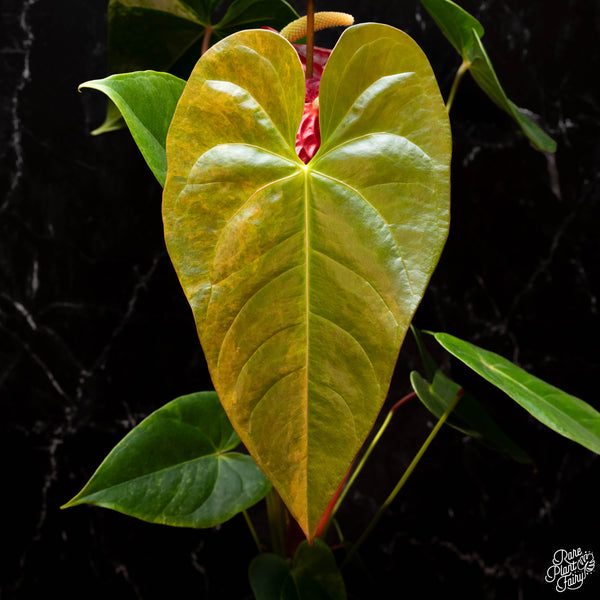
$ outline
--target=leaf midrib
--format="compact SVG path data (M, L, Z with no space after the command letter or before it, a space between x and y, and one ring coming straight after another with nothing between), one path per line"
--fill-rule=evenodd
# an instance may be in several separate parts
M559 404L558 406L552 403L542 396L516 379L497 368L482 358L480 358L480 363L492 371L499 374L502 377L517 385L521 389L525 391L529 395L534 396L536 400L545 407L547 412L556 412L565 417L572 423L574 424L576 429L583 430L587 433L594 433L580 422L573 419ZM569 397L569 395L548 384L539 379L534 376L532 376L536 381L549 386L553 390L555 389ZM522 403L516 398L514 398L517 402ZM578 405L576 409L580 409ZM530 404L530 400L527 404Z
M310 265L309 255L310 249L309 220L309 170L308 165L304 167L304 198L305 240L305 308L306 330L305 369L305 380L304 384L305 396L305 414L306 450L303 455L308 459L309 453L309 417L308 413L309 409L309 367L310 345L310 328L309 324L310 306L310 299L309 295L310 287ZM309 517L309 473L307 469L306 476L305 498L307 519Z
M517 385L519 388L524 390L542 404L546 411L550 408L550 412L555 411L566 418L572 428L583 433L587 441L592 435L592 442L594 446L598 445L598 439L593 430L589 429L578 421L573 418L561 408L551 403L543 397L520 382L513 377L503 372L486 361L481 354L476 353L476 360L483 366L498 374L502 377ZM542 420L529 409L532 400L526 401L527 407L525 407L521 401L500 387L509 396L534 416L538 420ZM564 436L565 429L558 424L552 419L552 424L559 429ZM490 376L480 372L480 374L494 385L497 385L495 381L492 381ZM568 396L569 395L549 384L545 384L552 388ZM457 357L469 366L469 363L460 356ZM530 376L543 384L546 383L531 375ZM545 420L549 421L546 415L542 415ZM567 437L571 438L570 432Z

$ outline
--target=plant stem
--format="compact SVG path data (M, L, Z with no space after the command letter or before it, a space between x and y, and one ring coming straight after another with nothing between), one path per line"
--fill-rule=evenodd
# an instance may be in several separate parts
M204 55L208 49L210 44L210 40L213 30L212 26L207 26L204 33L201 50L201 55Z
M259 553L263 551L257 534L249 515L247 511L243 510L242 512L245 520L250 531L252 537L255 543Z
M448 417L454 409L464 392L462 388L457 394L437 423L409 465L401 478L357 541L352 547L342 565L346 565L351 559L379 521L384 513L403 487L427 449Z
M447 112L449 113L451 109L454 99L457 90L462 78L471 65L471 61L463 61L459 67L455 75L446 104Z
M314 38L314 0L307 0L307 22L306 45L306 79L309 79L313 77L313 60Z
M363 468L373 450L379 441L384 432L388 426L396 410L403 404L416 396L415 392L411 392L395 404L389 412L381 426L369 445L367 449L339 497L331 513L330 522L332 520L354 482Z
M267 513L271 537L272 549L273 552L285 558L285 542L286 520L285 509L282 500L274 488L266 496Z
M336 519L332 519L333 524L337 534L339 540L341 544L344 544L344 537L338 522Z

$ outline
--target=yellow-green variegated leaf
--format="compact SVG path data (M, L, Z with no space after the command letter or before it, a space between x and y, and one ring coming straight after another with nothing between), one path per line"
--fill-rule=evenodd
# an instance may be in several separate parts
M294 48L278 34L262 30L238 32L217 44L197 63L178 105L167 139L168 172L164 195L163 213L168 250L192 308L215 388L237 433L311 540L330 501L371 428L385 398L402 340L437 262L448 233L450 132L447 114L428 61L412 39L390 26L369 24L348 28L334 49L322 78L320 98L322 147L306 166L295 154L295 138L303 110L305 77Z

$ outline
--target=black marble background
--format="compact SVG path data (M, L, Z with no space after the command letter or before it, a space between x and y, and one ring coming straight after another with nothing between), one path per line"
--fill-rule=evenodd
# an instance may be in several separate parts
M162 234L159 189L126 131L93 138L87 133L101 122L104 102L97 92L76 93L78 83L105 75L106 0L2 0L0 7L1 102L0 107L0 393L2 480L0 598L67 598L251 598L245 570L255 551L241 516L213 531L180 530L145 524L109 511L85 507L60 512L59 506L77 492L112 446L144 416L176 396L211 387L190 313L166 255ZM453 221L448 245L415 321L419 327L450 332L507 356L539 376L600 408L597 389L600 355L597 348L600 245L600 103L597 74L600 63L600 4L596 1L463 0L463 4L487 27L484 42L510 98L527 109L559 143L555 157L535 152L510 121L466 77L454 104ZM443 430L361 554L366 570L351 569L351 598L430 598L451 594L467 598L552 598L559 595L542 579L556 548L583 547L600 558L600 459L541 426L517 405L433 349L454 377L474 393L535 460L535 467L519 465L450 430ZM416 402L403 407L339 517L347 537L355 539L396 481L433 424L430 415ZM349 10L361 21L383 21L410 32L429 55L445 96L460 60L416 0L396 1L317 2L317 9ZM388 401L395 401L410 390L407 375L418 364L412 343L405 344ZM571 597L599 597L600 573L597 569ZM251 512L261 524L262 508Z

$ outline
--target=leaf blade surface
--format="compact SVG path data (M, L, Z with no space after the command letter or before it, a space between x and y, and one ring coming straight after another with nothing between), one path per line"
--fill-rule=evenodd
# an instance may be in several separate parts
M296 52L282 37L267 31L243 31L215 45L198 64L180 101L168 138L169 173L164 195L163 212L168 249L194 313L215 387L236 430L309 538L369 431L384 400L400 345L445 241L448 223L450 136L447 115L427 61L412 40L394 28L370 24L346 30L331 57L321 82L321 108L324 112L323 146L307 166L295 153L295 138L304 105L304 76ZM413 74L409 90L403 90L409 63ZM414 95L421 97L420 111L409 109ZM370 52L355 56L366 42ZM388 104L396 98L395 112Z
M585 402L528 373L499 355L476 346L470 343L445 333L435 333L434 337L444 348L488 381L503 391L543 424L558 433L582 445L600 455L600 412Z
M444 34L465 62L469 64L469 71L479 86L495 104L510 115L515 121L530 141L533 147L540 151L555 152L557 143L551 138L508 98L496 74L481 40L484 34L484 29L480 22L459 6L450 0L420 0Z
M342 576L337 566L331 549L321 539L316 539L313 546L304 541L297 547L292 567L280 556L268 553L261 554L254 559L250 565L249 572L249 580L256 600L346 600L347 596Z
M474 17L455 3L449 0L420 0L423 5L434 20L442 32L451 43L459 54L466 60L468 51L474 42L471 33L474 29L479 37L484 36L484 29L480 22Z
M231 426L214 392L202 392L177 398L149 416L130 432L109 454L83 489L62 508L86 503L115 510L146 521L174 526L201 528L211 527L223 522L262 499L271 487L268 481L250 457L233 451L239 443L239 438Z
M510 115L516 122L535 148L542 151L555 152L557 143L551 138L508 98L498 79L489 57L477 32L473 29L472 34L473 43L468 50L469 70L478 85L492 100L498 106Z
M113 104L109 105L118 108L146 162L161 185L165 184L167 170L166 147L166 137L176 106L185 86L185 81L167 73L161 73L153 71L143 71L110 76L100 80L93 80L81 84L80 88L96 89L106 94ZM118 129L118 125L106 130Z

